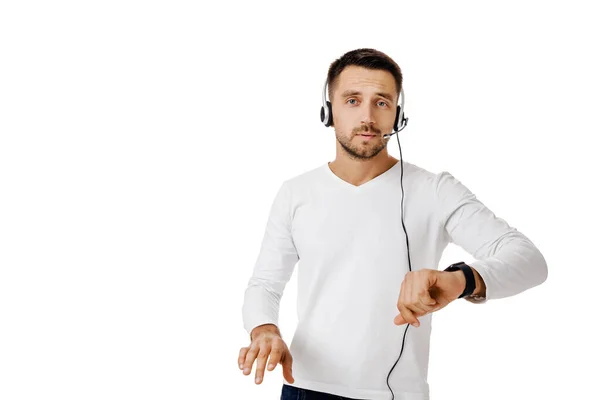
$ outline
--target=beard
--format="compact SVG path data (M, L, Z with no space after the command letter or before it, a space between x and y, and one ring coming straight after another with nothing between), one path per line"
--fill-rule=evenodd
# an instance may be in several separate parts
M388 139L382 139L381 131L370 128L362 127L353 129L353 130L349 138L344 135L340 135L336 129L335 133L337 141L339 142L341 146L352 159L359 160L367 160L371 159L381 152L386 147ZM375 134L377 136L363 142L360 136L362 134L368 134ZM358 140L356 140L355 136L358 136Z

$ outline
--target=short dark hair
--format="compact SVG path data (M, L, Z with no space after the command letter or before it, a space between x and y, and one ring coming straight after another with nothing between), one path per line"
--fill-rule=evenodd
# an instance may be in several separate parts
M331 101L333 90L337 82L338 77L345 67L352 65L377 70L384 70L390 72L393 76L396 83L397 99L402 88L402 75L401 70L397 63L383 52L370 48L360 48L346 53L332 63L329 68L327 79L328 91L329 98Z

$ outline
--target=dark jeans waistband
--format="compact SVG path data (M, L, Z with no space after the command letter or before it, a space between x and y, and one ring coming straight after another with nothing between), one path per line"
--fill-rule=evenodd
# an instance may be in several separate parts
M291 385L283 384L280 400L362 400L337 395L333 394L315 391L307 389L299 388Z

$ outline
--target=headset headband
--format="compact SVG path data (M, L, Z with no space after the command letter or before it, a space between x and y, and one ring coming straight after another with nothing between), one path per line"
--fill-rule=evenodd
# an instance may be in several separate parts
M321 120L325 125L327 127L332 126L333 122L332 113L331 103L326 99L327 91L327 77L324 84L322 95ZM401 87L400 96L400 104L397 108L396 118L394 124L394 133L398 132L403 129L407 122L408 118L404 118L404 91ZM384 136L391 135L389 134Z

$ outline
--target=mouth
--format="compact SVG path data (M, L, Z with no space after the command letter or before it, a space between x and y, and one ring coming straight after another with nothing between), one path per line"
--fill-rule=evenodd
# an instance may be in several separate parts
M359 136L360 136L367 139L373 138L377 136L378 135L372 134L359 134Z

